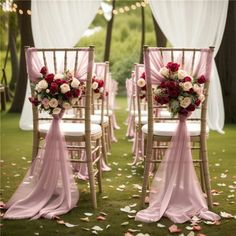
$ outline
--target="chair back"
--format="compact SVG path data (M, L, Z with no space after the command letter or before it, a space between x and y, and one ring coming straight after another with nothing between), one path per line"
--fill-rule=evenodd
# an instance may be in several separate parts
M201 49L191 48L156 48L144 46L144 60L145 70L147 85L147 91L148 113L148 133L153 133L153 122L156 120L164 118L153 118L153 110L160 106L154 102L153 95L153 86L159 85L159 84L166 79L161 75L160 70L162 67L166 66L168 62L175 62L180 64L180 69L184 70L193 77L198 77L204 75L206 79L206 83L202 84L205 97L205 99L201 106L201 110L198 116L194 118L188 117L189 120L201 120L201 134L205 133L206 127L206 120L208 93L211 71L213 55L214 48L213 47Z

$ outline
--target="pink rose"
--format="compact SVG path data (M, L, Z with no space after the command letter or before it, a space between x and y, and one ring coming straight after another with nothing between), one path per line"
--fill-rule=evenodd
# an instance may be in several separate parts
M47 68L45 66L41 68L40 73L45 76L48 72Z
M169 62L166 67L172 72L174 72L178 71L178 70L180 66L179 64L173 62Z
M204 75L203 75L199 77L197 81L199 84L202 84L206 82L206 79Z

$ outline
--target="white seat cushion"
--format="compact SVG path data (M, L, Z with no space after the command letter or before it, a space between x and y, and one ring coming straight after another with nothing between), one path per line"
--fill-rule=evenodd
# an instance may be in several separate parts
M146 110L141 110L141 115L143 116L147 116L148 115L148 111ZM135 110L131 110L130 113L132 115L138 116L138 110L133 111Z
M94 124L101 124L101 115L91 115L91 123ZM110 120L109 119L108 116L103 116L103 122L106 123Z
M63 132L65 136L81 136L85 135L85 124L83 123L68 123L60 122L60 128L61 132ZM45 123L39 125L39 131L42 133L47 133L50 127L51 123ZM91 134L96 134L102 131L101 128L101 126L97 124L91 124Z
M148 120L148 116L141 116L141 122L142 126L143 124L147 124ZM135 123L138 124L138 117L135 117Z
M176 130L176 129L178 122L166 122L164 123L154 123L153 129L153 133L154 135L165 136L173 136L173 135ZM200 123L194 122L187 122L187 125L190 136L196 136L200 135ZM148 130L148 125L147 124L142 127L142 130L146 135ZM209 132L209 128L207 125L206 131L207 133Z
M101 110L95 110L94 113L96 115L100 115L101 114ZM113 111L112 110L108 110L108 114L110 117L113 113ZM104 110L104 115L107 115L107 110Z

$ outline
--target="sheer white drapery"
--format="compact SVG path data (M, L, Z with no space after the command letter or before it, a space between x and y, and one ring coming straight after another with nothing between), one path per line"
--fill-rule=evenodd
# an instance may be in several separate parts
M101 3L101 0L69 0L65 1L59 0L46 0L44 1L32 0L31 6L32 10L32 29L35 46L37 48L45 48L68 47L73 47L77 43L96 15ZM32 121L32 112L31 105L28 99L31 95L29 82L27 88L24 104L20 120L20 128L24 130L32 130L33 126Z
M215 46L215 55L216 55L222 39L225 26L228 6L228 0L220 0L216 1L204 0L199 1L195 0L167 0L165 1L149 0L150 6L154 16L164 34L174 47L193 47L204 48L210 46ZM213 130L222 131L224 124L224 108L220 82L218 73L215 62L213 64L213 71L210 85L208 103L208 125Z

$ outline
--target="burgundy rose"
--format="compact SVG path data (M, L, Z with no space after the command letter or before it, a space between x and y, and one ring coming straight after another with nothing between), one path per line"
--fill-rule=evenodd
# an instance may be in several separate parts
M50 92L53 93L57 92L58 88L58 84L56 82L52 82L50 86Z
M194 88L190 88L188 92L187 90L187 93L191 94L195 93L193 89Z
M141 79L142 77L145 81L146 76L144 71L140 77Z
M99 88L104 86L104 81L102 80L97 80L98 84L98 86Z
M80 90L78 89L74 89L73 92L73 96L75 97L79 97L80 93Z
M184 77L184 82L190 81L191 83L191 78L189 76L185 76L187 77Z
M184 108L181 107L179 111L179 114L187 116L188 114L188 110Z
M98 88L94 90L95 93L99 93L99 88Z
M166 88L167 86L166 87L166 82L164 81L162 81L160 85L161 88Z
M145 95L141 95L140 98L140 99L144 99L145 97Z
M175 89L169 89L169 96L173 98L174 98L178 97L179 93L179 91Z
M62 85L64 82L64 81L60 79L56 79L55 82L55 84L56 82L58 86Z
M206 82L206 79L204 75L203 75L199 77L197 81L199 84L202 84Z
M165 96L164 98L163 96L163 104L167 104L169 101L169 97Z
M48 72L47 67L43 66L40 71L41 74L45 76Z
M31 103L36 106L37 106L41 103L40 102L37 98L31 97L28 98Z
M141 90L147 91L146 90L146 85L142 87L141 86Z
M66 99L68 99L72 98L73 95L71 91L68 92L64 94L64 95Z
M191 104L186 108L188 111L194 111L195 109L195 105Z
M105 96L109 96L107 95L109 94L107 90L105 93ZM145 95L144 94L144 96L145 96Z
M195 105L198 106L202 103L201 102L198 98L195 102Z
M171 62L169 62L166 67L172 72L174 72L178 71L178 70L180 66L179 64Z
M52 82L54 78L54 74L48 74L45 78L45 79L49 84L52 83Z

